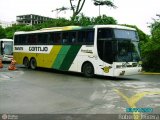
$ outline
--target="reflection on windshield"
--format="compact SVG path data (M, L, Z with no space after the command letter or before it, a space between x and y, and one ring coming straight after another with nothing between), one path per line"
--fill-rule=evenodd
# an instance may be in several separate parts
M13 42L4 42L4 50L3 48L4 54L8 55L12 55L13 51Z
M138 47L138 42L123 41L119 41L118 44L118 51L117 58L117 62L125 62L123 61L128 62L138 62L140 59L140 53Z
M115 38L121 39L120 38L124 39L137 40L138 40L138 37L137 32L132 30L133 31L129 30L115 29L114 30Z

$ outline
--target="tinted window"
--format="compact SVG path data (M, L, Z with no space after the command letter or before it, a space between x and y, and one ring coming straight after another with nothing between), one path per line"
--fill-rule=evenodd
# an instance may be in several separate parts
M94 30L88 30L84 31L79 31L78 34L78 43L85 44L93 44L94 42Z
M54 32L54 37L53 44L61 44L61 33L59 32L55 33Z
M73 44L77 42L77 32L69 32L69 43Z
M37 35L35 34L28 34L28 38L27 41L28 39L28 44L35 45L36 44L38 40L37 39Z
M94 39L94 31L86 31L86 42L89 43L93 43Z
M68 32L63 32L62 35L62 43L65 44L69 43L69 36Z
M14 44L17 45L22 45L20 44L24 45L22 44L28 44L27 37L28 36L24 34L22 35L15 35L14 40Z
M48 42L49 34L47 33L40 33L38 34L37 35L38 39L37 40L37 44L47 44Z
M82 43L86 41L85 40L86 36L85 31L79 31L78 34L78 43Z
M106 40L112 38L113 38L113 34L112 29L105 28L102 28L98 29L98 39L101 40Z

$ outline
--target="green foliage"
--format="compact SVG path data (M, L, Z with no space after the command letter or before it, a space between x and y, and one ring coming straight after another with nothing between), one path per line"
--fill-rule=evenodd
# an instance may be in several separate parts
M98 6L101 5L99 6L105 5L109 7L111 7L116 8L116 7L113 2L112 2L109 0L102 0L104 1L100 0L92 0L94 1L94 5Z
M126 25L126 24L124 25L132 28L135 28L138 33L138 34L140 41L140 45L143 45L149 41L149 36L147 35L141 30L136 26L134 25Z
M79 15L81 16L76 16L74 20L71 22L75 25L85 26L90 25L100 25L104 24L102 25L107 24L117 24L117 22L114 18L106 16L107 15L104 15L96 17L91 17L93 18L88 17L83 14Z
M70 3L71 9L73 13L72 18L70 19L74 20L79 13L80 13L83 8L84 4L86 0L78 0L78 2L75 2L78 4L74 5L73 4L74 0L70 0Z
M17 25L15 24L11 27L9 27L5 29L6 35L6 37L12 39L15 32L18 31L29 31L34 30L33 27L34 26L22 25Z
M5 29L3 29L0 25L0 39L7 37L5 35Z
M117 22L114 18L106 16L107 15L103 15L101 16L97 16L99 17L92 18L92 22L94 25L98 24L96 25L109 24L117 24Z
M15 32L18 31L27 31L38 30L43 28L56 27L66 26L73 25L78 25L83 26L99 24L116 24L116 20L111 17L105 16L106 15L91 18L86 16L82 14L80 16L76 16L74 20L72 19L70 20L63 18L54 19L49 21L44 22L44 23L32 26L28 25L17 25L15 24L11 27L6 28L5 30L2 28L0 28L0 37L6 37L12 39Z
M151 25L151 34L152 34L151 38L143 47L144 51L143 52L144 56L143 57L143 66L146 71L153 71L160 72L160 22L156 21Z
M64 18L57 18L59 19L54 19L43 23L41 24L35 25L35 27L34 25L35 29L39 29L51 27L58 27L71 25L71 21Z
M81 16L77 16L73 19L71 19L72 24L74 25L85 26L93 24L91 22L91 18L89 17L87 17L83 14L79 15Z

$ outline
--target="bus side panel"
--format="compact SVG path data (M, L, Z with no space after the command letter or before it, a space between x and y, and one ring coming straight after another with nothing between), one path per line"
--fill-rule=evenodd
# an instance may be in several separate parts
M41 67L52 68L52 66L56 59L62 47L61 45L54 45L50 53L48 54L41 54L40 58L41 57L43 57L43 64L39 66Z
M18 52L14 52L13 55L15 57L13 57L16 61L17 64L23 64L24 52L23 54Z
M77 55L78 52L81 47L81 45L66 45L68 46L63 46L60 51L58 55L57 56L56 60L54 62L52 67L55 69L57 69L65 71L69 70L70 66L72 65L74 60Z

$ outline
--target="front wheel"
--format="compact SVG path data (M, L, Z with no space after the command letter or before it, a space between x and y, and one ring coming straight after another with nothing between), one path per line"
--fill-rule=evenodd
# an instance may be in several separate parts
M36 69L37 65L36 59L34 58L33 57L30 61L30 65L31 69L34 69L32 70Z
M26 56L23 61L23 65L27 68L29 68L30 67L29 60Z
M89 63L85 63L82 68L82 73L83 71L84 76L89 77L93 77L94 75L94 68L92 64L88 62Z

